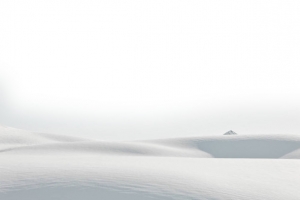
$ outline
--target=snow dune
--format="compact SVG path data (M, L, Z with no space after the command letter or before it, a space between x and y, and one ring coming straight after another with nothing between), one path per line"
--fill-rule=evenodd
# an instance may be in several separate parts
M8 148L8 147L15 148L25 146L27 146L45 144L51 143L66 142L86 141L87 139L72 137L65 136L61 135L50 134L40 133L35 133L18 129L12 128L10 127L0 126L0 151L2 151Z
M165 139L143 141L119 142L108 142L48 134L34 133L7 127L0 127L0 199L13 200L41 199L46 200L60 199L69 200L94 200L99 199L120 200L128 199L133 200L168 199L227 200L283 200L300 200L300 175L300 137L296 135L255 135L251 136L235 135L226 135L203 137Z
M300 148L300 136L294 135L254 135L250 136L232 135L225 135L205 137L183 138L165 139L145 141L121 142L113 142L101 141L57 135L33 133L11 128L2 128L0 134L0 152L3 154L28 154L32 155L37 154L77 154L83 153L117 155L162 156L178 157L217 158L300 158L299 154Z

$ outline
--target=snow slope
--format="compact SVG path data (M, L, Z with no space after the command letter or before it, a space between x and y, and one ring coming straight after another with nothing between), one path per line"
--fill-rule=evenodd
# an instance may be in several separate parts
M144 141L120 142L108 142L55 135L33 133L7 127L0 127L0 199L11 200L41 199L45 200L56 199L89 200L108 199L112 200L137 199L199 199L230 200L234 199L249 200L283 200L300 200L300 175L300 137L295 135L273 135L253 136L227 135L204 137L166 139Z

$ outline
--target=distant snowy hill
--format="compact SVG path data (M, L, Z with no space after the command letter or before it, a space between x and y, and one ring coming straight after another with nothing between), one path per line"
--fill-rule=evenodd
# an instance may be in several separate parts
M238 134L233 131L231 130L223 134L226 135L236 135Z

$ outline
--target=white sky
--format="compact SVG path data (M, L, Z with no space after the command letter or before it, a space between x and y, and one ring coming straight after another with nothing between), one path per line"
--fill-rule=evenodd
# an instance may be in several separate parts
M105 1L79 0L35 0L0 0L0 104L0 123L31 130L79 135L84 131L85 136L103 139L119 139L172 137L210 133L221 134L229 129L244 133L284 133L289 132L298 133L300 129L300 39L300 1L222 1L134 0L109 0Z

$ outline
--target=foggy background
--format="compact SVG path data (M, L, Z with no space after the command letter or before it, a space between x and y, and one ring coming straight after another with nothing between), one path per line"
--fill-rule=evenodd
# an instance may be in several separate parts
M2 0L0 4L0 124L33 131L62 134L108 140L123 140L210 135L219 135L231 129L240 134L300 134L300 56L300 1L197 1L159 0L129 1L111 0L97 1L90 0L16 1Z

